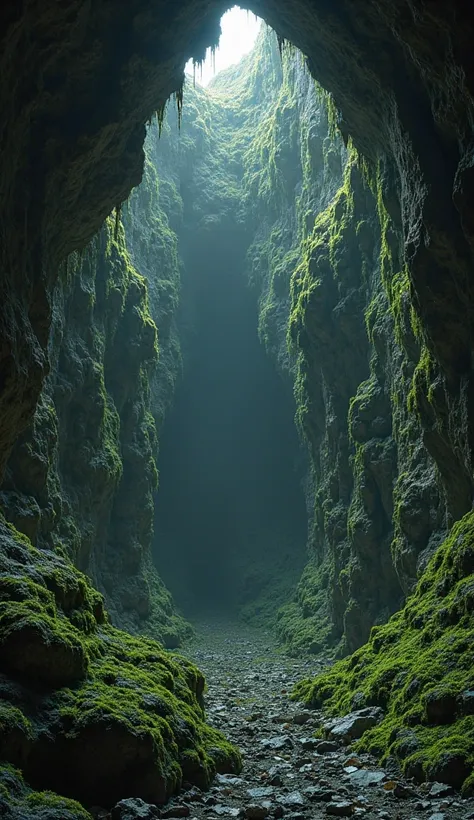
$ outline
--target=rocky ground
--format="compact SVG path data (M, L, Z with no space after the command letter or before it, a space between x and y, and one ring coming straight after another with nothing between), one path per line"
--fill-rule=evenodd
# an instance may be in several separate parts
M209 721L224 732L242 751L244 758L243 771L239 777L220 775L209 793L202 793L194 788L184 792L161 812L161 817L186 817L208 820L228 818L304 820L308 818L345 817L351 816L382 820L452 820L474 818L474 800L462 800L450 787L435 783L416 784L403 778L395 767L383 770L367 755L355 756L347 742L351 734L357 734L367 720L376 719L376 715L361 715L334 726L331 740L316 739L313 734L321 724L322 715L290 700L292 685L301 677L314 674L325 665L323 659L291 659L279 653L271 634L253 630L245 626L209 623L198 625L196 639L185 652L205 673L207 681L206 708Z
M377 709L362 710L329 726L320 712L306 710L303 705L289 700L293 684L304 676L313 675L325 666L324 658L291 659L279 652L272 635L240 625L208 623L197 626L197 637L184 653L201 668L207 679L206 705L208 720L241 749L245 761L241 776L219 775L209 793L190 786L160 810L135 800L124 801L112 810L112 820L150 820L155 817L197 820L279 820L317 820L330 817L362 817L367 820L474 820L474 799L464 800L448 786L438 783L417 784L402 777L396 765L382 770L369 755L354 755L349 743L377 718ZM326 739L313 736L324 722Z

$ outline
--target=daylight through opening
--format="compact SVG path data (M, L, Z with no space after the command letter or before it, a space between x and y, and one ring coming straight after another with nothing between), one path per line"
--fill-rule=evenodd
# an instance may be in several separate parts
M261 152L271 148L267 132L276 125L275 110L289 89L275 35L257 18L234 6L222 19L222 38L214 54L209 54L195 76L189 63L179 134L176 128L176 113L170 108L159 141L153 128L148 137L159 170L160 188L167 190L168 208L163 208L164 217L173 220L173 208L181 213L174 229L181 272L181 305L175 320L182 357L182 369L172 406L161 430L159 462L160 484L156 499L154 557L159 572L187 617L239 617L271 626L280 606L289 601L305 564L307 546L306 457L296 429L293 392L282 308L276 304L276 285L268 274L266 254L291 252L291 232L296 242L298 227L285 213L275 219L270 202L265 201L265 188L270 182L272 155L262 161ZM275 231L287 232L288 248L274 248ZM273 134L281 151L290 134ZM297 172L297 154L289 174Z

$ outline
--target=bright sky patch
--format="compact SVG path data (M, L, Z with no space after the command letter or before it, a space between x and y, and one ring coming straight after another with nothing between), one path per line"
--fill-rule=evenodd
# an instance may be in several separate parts
M195 78L197 83L206 87L212 78L220 71L238 63L252 48L259 32L262 21L252 13L235 6L221 18L221 37L213 59L210 48L207 50L206 57L202 67L196 66ZM191 59L187 64L185 70L187 74L193 75L193 64Z

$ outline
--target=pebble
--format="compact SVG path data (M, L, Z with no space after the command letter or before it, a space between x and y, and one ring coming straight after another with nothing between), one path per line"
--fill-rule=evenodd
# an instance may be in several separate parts
M292 722L297 725L304 725L313 718L310 712L300 712L293 715Z
M278 797L279 803L285 807L299 807L305 805L305 801L302 795L299 791L295 791L288 794L283 794Z
M118 802L112 810L110 815L99 808L94 812L95 818L112 818L112 820L153 820L160 817L160 812L156 805L145 803L141 798L126 798Z
M350 782L360 788L373 786L381 783L387 777L384 771L373 771L366 769L357 769L349 774Z
M275 750L280 750L286 748L290 748L294 745L290 737L286 735L282 735L274 737L265 739L260 741L261 745L267 748Z
M438 798L447 796L453 794L454 790L451 786L438 782L434 782L430 789L429 794L430 797Z
M190 813L190 808L186 805L169 805L161 810L161 818L184 818L189 817Z
M247 790L246 794L252 799L260 799L268 797L273 796L275 792L275 789L271 787L256 787Z
M305 751L311 751L316 749L319 743L318 739L312 738L305 738L307 737L300 739L300 743L302 747Z

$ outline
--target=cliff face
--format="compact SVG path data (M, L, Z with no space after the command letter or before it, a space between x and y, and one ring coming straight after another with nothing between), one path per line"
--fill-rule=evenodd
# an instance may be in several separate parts
M4 69L1 73L5 100L2 242L5 299L12 307L4 314L2 459L6 459L15 439L32 414L45 375L47 338L51 321L50 294L60 261L77 247L84 246L110 212L141 178L143 157L144 123L181 84L181 68L189 54L200 58L206 45L216 42L222 2L182 0L166 10L143 1L119 11L106 0L92 14L79 0L60 12L53 5L12 7L8 3L2 11ZM470 323L469 268L472 241L470 109L473 72L470 56L470 19L462 4L412 4L385 2L369 7L341 2L327 6L300 0L289 10L277 0L254 1L251 8L308 55L310 70L334 96L344 134L351 134L360 152L382 166L381 193L395 228L399 254L407 266L411 298L446 398L427 402L439 421L440 430L427 418L425 440L435 455L445 449L446 471L460 476L456 497L471 497L470 474L464 455L448 456L459 451L455 433L443 427L441 405L462 413L468 391L464 383L470 372ZM16 54L28 54L21 80L17 82ZM52 14L55 20L53 32L48 28Z
M4 515L38 547L62 551L93 580L104 595L114 622L135 631L147 631L170 645L176 645L189 628L176 614L170 596L153 567L150 555L153 518L153 495L158 483L156 425L170 396L180 357L171 326L179 276L172 234L168 246L160 217L157 181L147 166L147 176L130 204L130 222L139 201L148 200L156 206L142 209L140 239L158 265L160 248L167 264L162 279L158 271L149 301L147 281L131 260L118 219L109 218L93 242L80 254L72 254L63 265L52 305L52 332L48 350L50 369L32 422L17 441L8 462L0 499ZM158 347L156 326L149 306L157 289L170 295L153 303L155 320L163 329L162 356L157 374ZM139 255L141 246L131 227L129 241L145 274L147 261ZM152 388L159 379L159 391Z
M156 509L154 551L157 567L186 610L236 612L266 620L288 596L304 563L306 543L306 511L301 483L301 453L295 428L291 378L269 358L258 338L258 283L249 289L246 254L255 232L255 218L251 212L247 174L262 171L262 158L250 135L262 125L266 113L276 108L283 73L274 35L262 38L256 52L247 58L243 66L216 80L209 93L187 81L180 132L172 107L164 121L161 139L156 143L156 161L159 175L172 173L183 204L181 223L175 227L182 264L182 294L177 323L183 351L183 375L170 416L163 430L159 463L161 476Z

